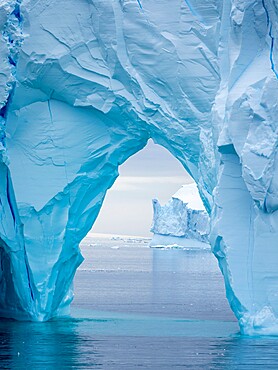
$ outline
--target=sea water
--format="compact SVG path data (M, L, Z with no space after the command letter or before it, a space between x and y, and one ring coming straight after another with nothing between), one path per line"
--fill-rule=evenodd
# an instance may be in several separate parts
M209 250L167 248L161 249L149 248L147 238L88 237L83 241L82 250L85 260L78 270L75 280L75 299L73 304L71 317L42 323L30 323L5 320L0 321L0 369L7 369L160 369L278 369L278 338L257 337L253 338L240 336L238 325L226 301L223 280L218 268L217 262Z

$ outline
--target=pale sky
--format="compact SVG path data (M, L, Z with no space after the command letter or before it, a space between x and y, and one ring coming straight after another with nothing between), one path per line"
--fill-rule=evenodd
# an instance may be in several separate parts
M163 204L167 202L171 197L183 184L192 183L193 181L179 162L167 150L160 146L155 144L150 140L145 148L130 158L120 167L119 171L120 175L117 179L112 188L108 191L98 218L91 232L108 234L123 235L148 236L153 235L149 232L152 222L152 199L156 198Z

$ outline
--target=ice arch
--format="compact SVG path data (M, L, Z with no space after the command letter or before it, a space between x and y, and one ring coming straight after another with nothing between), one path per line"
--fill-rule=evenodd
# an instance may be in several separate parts
M212 217L212 247L224 276L228 298L243 331L248 333L278 331L277 266L278 207L277 146L277 43L277 11L273 0L256 1L218 0L171 1L171 10L168 1L107 0L103 1L78 0L9 0L1 7L0 22L2 31L1 42L1 165L0 203L1 271L1 314L11 317L44 320L67 312L72 297L71 282L76 268L81 260L78 245L96 218L106 191L116 179L118 165L145 145L149 137L166 148L180 161L197 183L203 200Z

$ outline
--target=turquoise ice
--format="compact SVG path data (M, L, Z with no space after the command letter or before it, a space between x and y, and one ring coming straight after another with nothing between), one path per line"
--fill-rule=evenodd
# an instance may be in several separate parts
M79 245L94 223L108 188L112 186L118 174L118 166L146 145L149 138L168 149L182 164L195 181L205 206L211 217L211 245L225 279L227 297L244 333L278 333L278 254L277 249L278 225L277 114L277 11L274 1L202 0L170 0L140 0L120 1L68 0L6 0L1 3L0 24L2 30L0 47L1 57L0 91L1 113L1 177L0 188L1 292L0 301L1 315L19 319L44 320L69 313L69 307L73 297L72 282L76 269L82 260Z

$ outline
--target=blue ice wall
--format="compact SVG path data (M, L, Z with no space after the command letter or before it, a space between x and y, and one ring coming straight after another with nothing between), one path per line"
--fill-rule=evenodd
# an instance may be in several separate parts
M68 313L73 294L71 284L76 269L82 260L78 245L94 223L106 192L116 179L119 165L143 147L150 137L173 153L196 181L201 196L212 220L211 244L224 276L229 301L245 333L266 333L277 330L278 302L276 297L278 285L276 241L278 224L277 217L277 79L276 66L277 50L277 12L274 1L202 0L187 1L179 0L158 0L105 1L49 0L6 0L0 9L1 43L0 101L1 105L1 221L0 230L2 263L0 310L3 316L41 320Z

